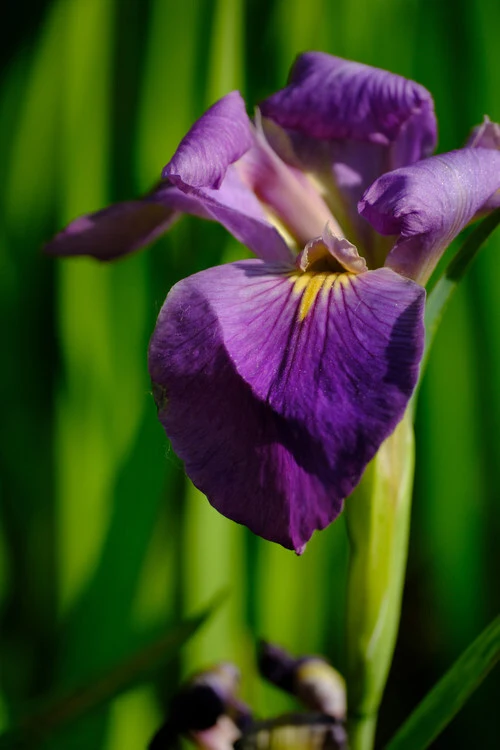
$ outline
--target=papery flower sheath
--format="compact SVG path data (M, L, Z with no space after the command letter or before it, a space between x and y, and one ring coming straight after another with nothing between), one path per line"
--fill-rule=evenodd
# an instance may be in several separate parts
M300 552L312 534L334 520L380 446L402 418L417 381L424 340L424 287L445 248L469 221L498 204L500 177L497 126L485 122L462 150L431 157L437 137L432 96L421 86L394 74L312 51L297 58L286 87L262 102L254 121L250 120L239 92L232 92L213 105L192 127L163 171L161 183L146 196L76 220L47 246L49 253L67 255L87 253L102 259L116 258L150 241L183 212L218 221L258 257L209 269L175 284L164 304L150 343L149 365L159 417L190 478L218 510L264 537Z

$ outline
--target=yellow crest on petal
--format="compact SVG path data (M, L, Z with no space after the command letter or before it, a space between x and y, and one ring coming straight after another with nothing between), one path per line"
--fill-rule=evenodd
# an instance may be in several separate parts
M301 297L298 313L298 318L299 322L304 321L314 304L317 298L320 293L327 295L335 284L350 284L349 273L335 273L326 271L316 272L306 272L300 273L295 273L291 276L291 280L294 284L293 293Z

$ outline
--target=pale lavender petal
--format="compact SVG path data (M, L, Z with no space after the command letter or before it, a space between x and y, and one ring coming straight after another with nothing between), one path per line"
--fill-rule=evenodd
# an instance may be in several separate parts
M378 240L370 225L359 216L357 205L365 190L382 174L392 169L391 148L377 144L354 141L321 141L299 135L291 135L290 139L295 149L295 155L305 171L313 175L321 187L327 203L341 228L341 232L360 248L371 266L377 265L378 258L376 252Z
M331 254L341 265L347 271L357 274L368 270L366 260L360 256L356 247L345 238L336 236L328 225L323 234L323 238Z
M396 242L386 261L386 265L395 271L424 284L429 278L443 252L453 239L482 208L500 186L500 152L482 148L468 148L433 157L408 167L399 169L382 176L368 189L359 205L360 213L382 234L398 236Z
M466 145L473 148L487 148L496 150L500 150L500 125L491 121L486 115L484 121L481 125L474 128L468 140ZM500 190L497 190L481 208L478 214L478 218L492 210L500 207Z
M252 145L254 140L250 122L245 109L245 104L239 92L233 91L215 103L193 126L181 142L174 156L164 169L162 176L182 188L208 187L216 189L220 187L229 165L237 161Z
M483 122L483 123L473 129L466 143L466 147L478 148L479 147L500 150L500 125L491 121L486 115Z
M347 274L299 274L284 266L248 261L211 269L184 280L172 289L160 314L150 347L149 366L160 418L191 479L223 514L245 525L263 537L301 551L315 529L326 527L340 512L343 500L359 481L366 465L402 416L417 380L423 341L423 288L385 268L355 276Z
M327 224L322 235L308 242L304 249L300 252L296 259L296 266L303 271L318 271L322 270L347 271L355 274L367 271L368 269L365 259L359 255L356 247L345 238L337 236L332 232L331 227Z

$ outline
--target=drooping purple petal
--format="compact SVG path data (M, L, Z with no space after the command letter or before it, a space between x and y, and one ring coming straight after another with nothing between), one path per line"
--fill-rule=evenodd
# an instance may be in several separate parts
M233 166L228 169L223 185L219 190L205 189L186 193L164 180L151 192L142 198L113 205L97 212L80 217L72 222L46 245L45 250L48 254L62 256L89 255L101 260L113 260L145 246L169 229L173 222L185 213L220 222L240 241L254 251L258 256L268 260L292 260L291 252L282 237L268 221L258 200L243 182Z
M161 420L176 452L185 463L187 473L220 512L265 537L300 552L314 530L327 526L341 511L342 502L358 482L366 465L402 416L416 382L423 341L423 288L385 268L355 276L347 274L300 274L285 266L248 261L211 269L180 282L171 291L160 314L150 347L149 366Z
M430 154L435 147L436 137L436 124L432 97L425 88L414 82L389 72L318 52L308 52L298 57L291 71L288 86L265 100L261 106L263 115L272 119L287 130L296 131L312 138L324 140L351 140L394 146L399 163L410 163Z
M61 256L89 255L104 261L111 261L147 245L167 230L178 217L184 212L210 219L210 215L196 198L186 195L173 186L163 183L147 195L138 199L115 204L96 212L77 218L51 240L44 249L47 254Z
M380 234L397 235L397 240L386 261L387 266L400 273L421 283L425 283L429 278L445 248L487 202L490 197L500 186L500 152L482 148L469 148L429 158L411 166L399 169L382 176L367 191L359 205L359 211Z
M250 122L245 109L245 104L239 92L234 90L215 103L193 126L181 142L175 154L163 171L162 176L183 189L207 187L215 189L220 188L228 167L239 159L252 146L254 139Z

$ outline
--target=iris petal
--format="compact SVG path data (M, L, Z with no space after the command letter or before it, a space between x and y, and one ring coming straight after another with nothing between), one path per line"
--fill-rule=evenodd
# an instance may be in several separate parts
M410 166L396 170L380 177L367 191L359 205L359 211L380 234L397 235L397 240L386 261L386 265L399 273L423 283L427 281L446 247L478 212L487 204L488 200L500 186L500 152L483 148L468 148L432 157Z
M316 139L329 140L355 140L385 145L396 144L401 152L399 158L408 164L432 152L436 139L436 124L431 96L424 87L392 73L318 52L308 52L298 57L291 71L288 86L265 100L262 105L263 116L269 117L288 130L295 130Z
M482 124L473 129L465 146L475 148L479 147L500 150L500 125L490 120L486 115Z
M244 182L234 164L228 168L222 186L218 190L207 188L190 190L189 196L197 200L198 204L203 207L209 217L219 222L238 240L244 244L260 258L270 261L291 261L293 257L291 250L281 235L271 224L266 217L262 206L255 195Z
M181 142L174 156L163 170L163 176L182 188L208 187L216 189L220 187L228 167L239 159L252 145L254 140L249 119L246 112L244 101L239 92L233 91L215 103L193 126Z
M340 513L343 499L354 489L370 459L401 418L416 382L423 341L423 288L385 268L362 274L300 274L283 265L246 261L204 271L177 284L165 300L151 344L149 364L161 420L190 477L219 511L268 539L300 552L315 529L324 528Z
M211 218L197 199L186 195L174 187L162 183L153 191L142 198L115 204L96 212L82 216L76 219L54 237L45 247L45 252L51 255L67 256L78 255L89 255L104 261L116 259L148 244L169 228L182 212L194 214L203 218Z
M218 190L206 188L187 193L163 180L151 193L139 199L118 203L91 214L81 216L72 222L46 245L45 250L48 254L64 256L77 255L89 255L101 260L113 260L145 246L169 229L173 222L185 213L217 221L259 256L267 260L288 260L292 258L291 252L282 237L266 218L259 201L243 182L233 166L229 166L222 187Z
M76 219L46 246L46 252L55 255L90 255L102 260L112 260L142 247L167 230L182 212L218 221L240 241L265 260L291 260L292 256L287 244L278 232L269 222L259 201L237 172L234 163L254 144L254 135L239 92L232 92L214 105L193 127L182 141L173 158L164 171L166 178L153 190L142 198L116 204L105 209Z
M486 115L482 124L474 128L471 133L466 145L473 148L486 148L500 151L500 126L497 122L492 122ZM500 206L500 190L497 190L480 209L478 218Z
M210 217L218 221L240 241L265 260L290 260L292 255L285 241L268 220L260 203L252 189L242 178L235 165L246 153L257 148L254 130L246 113L244 102L239 92L231 92L213 105L194 125L182 141L173 157L164 169L162 175L204 206Z
M426 89L414 82L386 71L316 52L300 55L292 69L288 86L265 100L261 106L263 115L282 127L288 135L287 154L282 149L285 138L271 140L272 144L284 158L290 160L290 149L294 152L297 166L311 173L319 180L330 208L347 236L362 248L371 265L378 264L378 242L366 222L361 221L356 211L356 205L366 188L383 173L414 162L433 152L437 130L432 97Z

